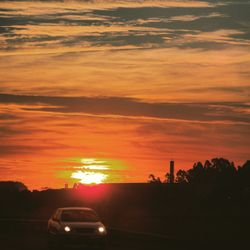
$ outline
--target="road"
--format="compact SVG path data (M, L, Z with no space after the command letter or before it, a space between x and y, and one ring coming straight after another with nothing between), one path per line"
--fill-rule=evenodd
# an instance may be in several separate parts
M108 233L107 250L183 250L192 249L203 250L207 249L212 250L218 249L222 250L235 249L245 249L244 245L249 241L247 239L244 243L242 240L237 240L231 237L221 240L213 240L208 237L205 237L201 240L194 240L196 237L191 240L174 239L169 237L166 235L146 234L138 232L134 232L116 229L109 229ZM39 223L38 221L30 221L27 223L23 223L6 220L0 220L0 250L48 250L46 228L46 224L43 222Z
M198 242L192 241L170 240L151 237L142 236L134 235L135 236L124 234L125 235L115 234L109 236L107 250L176 250L197 249L201 250L206 249L242 249L238 242L231 241L229 242L220 242L216 241L212 242L206 241L207 242L202 241ZM9 232L1 232L0 235L1 246L0 249L3 250L48 250L46 233L38 232L19 232L13 234Z
M18 232L13 233L7 232L0 232L1 250L48 250L46 233L38 232ZM109 236L108 240L107 249L110 250L130 250L149 249L153 250L162 249L162 247L168 245L167 240L163 240L159 241L159 239L150 239L144 236L132 236L125 233L122 235L116 233ZM178 249L176 248L170 248L173 249Z

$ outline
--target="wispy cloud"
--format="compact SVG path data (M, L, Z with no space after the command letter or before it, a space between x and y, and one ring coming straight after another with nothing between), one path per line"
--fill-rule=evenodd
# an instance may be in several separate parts
M113 97L63 97L41 96L33 96L0 94L1 104L19 104L21 110L40 111L64 113L78 113L98 115L109 115L131 117L138 117L181 120L203 122L235 122L250 123L250 108L249 103L169 103L151 103L131 98Z
M190 46L190 43L195 43L196 48L210 48L209 43L213 44L217 41L226 45L230 44L229 41L240 45L249 44L248 29L248 18L246 14L248 3L231 3L217 4L207 1L144 1L143 3L135 1L106 1L53 2L55 1L45 3L37 2L27 2L23 5L19 4L14 5L9 1L4 2L0 15L0 20L2 37L0 41L2 50L31 49L34 47L45 47L53 49L63 47L80 45L86 47L86 49L107 45L107 44L113 47L134 45L139 48L144 47L172 47L177 46L181 47ZM204 39L207 42L197 42L203 39L205 33L210 36L217 32L217 37L213 36L213 41ZM225 33L220 37L218 31L227 29L236 31L234 33ZM227 34L228 39L222 39ZM186 36L189 36L189 41L186 41Z

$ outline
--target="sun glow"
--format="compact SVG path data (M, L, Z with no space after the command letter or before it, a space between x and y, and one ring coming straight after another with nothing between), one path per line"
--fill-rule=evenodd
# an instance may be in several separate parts
M86 166L82 167L85 169L96 170L107 170L110 168L108 166L104 165L91 165L90 166Z
M83 184L100 184L104 182L104 181L107 177L107 175L102 173L89 172L77 171L72 173L71 178L77 179L81 180L79 182Z
M81 158L81 163L89 165L96 164L101 164L106 162L107 161L99 160L98 160L94 158L83 158L82 160Z

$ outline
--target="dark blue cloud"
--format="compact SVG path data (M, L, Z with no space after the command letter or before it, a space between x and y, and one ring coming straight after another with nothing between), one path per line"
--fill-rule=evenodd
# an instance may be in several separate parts
M24 14L16 14L14 9L2 9L0 16L0 34L5 37L5 45L2 49L15 49L19 45L24 45L33 42L37 42L34 46L44 46L49 45L45 42L55 41L60 45L70 46L83 44L87 42L94 47L103 45L118 46L130 45L141 47L150 45L153 47L169 47L215 49L225 46L230 45L227 40L213 41L196 41L195 39L186 41L185 36L190 34L198 37L203 32L215 32L219 30L236 30L235 34L229 34L228 37L241 45L245 42L248 42L250 37L249 28L250 14L249 16L250 5L249 1L226 2L214 1L210 0L205 2L214 3L221 3L205 7L145 7L142 3L141 7L122 7L110 9L79 10L65 7L64 12L47 13L38 15ZM86 26L108 27L113 26L128 26L128 31L102 32L90 34L59 36L51 34L47 36L25 36L28 25L60 25L66 28L72 26L77 26L81 27ZM195 17L190 19L182 19L183 16L190 16ZM23 32L15 34L16 30L23 30ZM129 27L137 29L131 31Z
M27 105L23 110L38 111L42 111L68 113L79 113L99 115L113 115L137 117L143 117L165 119L175 119L201 122L224 121L250 123L250 117L247 111L250 107L248 103L211 102L209 103L151 103L132 98L116 97L64 97L42 96L20 95L0 94L0 104L12 104ZM44 107L39 107L39 105L44 105Z

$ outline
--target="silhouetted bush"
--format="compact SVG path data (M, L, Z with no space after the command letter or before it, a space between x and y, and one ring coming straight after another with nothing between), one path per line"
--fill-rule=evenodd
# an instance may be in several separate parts
M6 192L4 193L8 192L6 193L13 192L20 192L25 190L29 190L28 189L23 183L14 181L0 181L0 192Z

